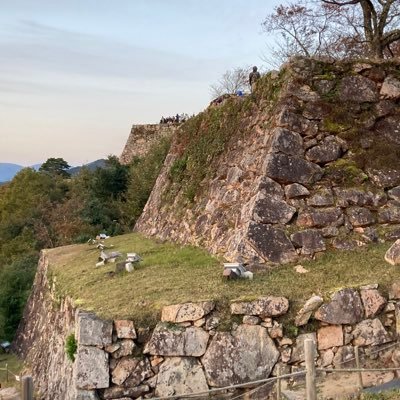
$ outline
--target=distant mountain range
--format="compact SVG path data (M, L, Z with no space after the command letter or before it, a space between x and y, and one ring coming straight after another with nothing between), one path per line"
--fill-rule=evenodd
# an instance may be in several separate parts
M12 180L15 175L21 170L26 167L17 164L9 163L0 163L0 183L5 182ZM105 159L100 159L84 165L84 166L91 170L98 168L103 168L105 164ZM68 172L72 175L76 175L83 166L71 167ZM30 167L38 170L42 164L40 163L30 166Z

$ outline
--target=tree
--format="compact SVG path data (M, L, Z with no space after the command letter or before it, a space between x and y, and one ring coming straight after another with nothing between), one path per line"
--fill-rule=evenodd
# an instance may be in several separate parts
M280 63L293 55L318 56L327 56L335 58L354 57L384 58L394 56L394 48L400 43L400 30L396 28L400 22L400 2L396 0L300 0L295 3L279 6L263 21L263 26L266 32L280 32L280 39L273 51L273 55Z
M71 168L69 164L62 158L50 158L44 163L43 163L39 169L39 171L47 173L51 175L58 175L64 177L69 177L69 173L66 171Z
M249 73L249 68L241 68L239 67L234 69L226 71L217 83L210 86L212 97L216 98L224 94L235 94L238 90L245 91L249 89L248 77Z

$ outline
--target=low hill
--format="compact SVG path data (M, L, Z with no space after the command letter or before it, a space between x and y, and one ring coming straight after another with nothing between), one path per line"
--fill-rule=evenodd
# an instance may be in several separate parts
M15 175L17 173L24 167L20 165L16 164L8 163L0 163L0 182L5 182L11 180Z

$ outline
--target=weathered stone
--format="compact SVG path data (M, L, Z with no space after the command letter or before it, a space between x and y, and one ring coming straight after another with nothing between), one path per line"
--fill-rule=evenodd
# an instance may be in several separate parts
M105 321L97 317L93 314L87 312L79 311L77 317L77 338L78 344L82 345L93 346L104 346L108 345L112 343L112 332L113 326L111 321Z
M121 346L115 351L111 353L112 357L117 359L123 357L127 356L132 354L136 346L133 340L129 339L125 339L120 341L117 343Z
M309 149L306 153L306 158L310 161L319 164L325 164L336 160L340 157L342 152L341 147L336 141L328 140L323 140L320 144Z
M298 257L294 248L291 242L282 229L276 228L270 225L266 225L258 223L251 222L248 229L248 239L254 246L257 251L266 261L270 261L274 263L282 263L282 264L296 261Z
M387 201L387 196L383 191L379 192L375 192L365 191L360 189L354 188L339 188L334 188L334 192L337 197L337 204L342 207L346 207L354 205L359 206L369 206L376 207L383 206Z
M275 322L273 327L268 329L268 333L271 338L274 339L282 338L283 336L283 325Z
M322 297L314 295L309 299L306 302L299 312L297 314L295 320L295 325L298 326L302 326L306 324L314 311L323 303L323 301Z
M131 368L131 371L124 383L124 387L136 387L146 379L153 377L154 373L153 372L149 361L146 357L142 359L137 359L137 364Z
M295 345L293 348L290 363L296 363L301 362L305 360L305 356L304 345L306 339L312 339L317 344L316 335L314 332L312 333L301 334L297 336Z
M280 184L278 183L266 176L263 176L260 181L258 189L258 191L263 191L267 194L271 196L274 196L279 198L283 198L284 191L283 190Z
M367 168L366 172L371 181L378 187L383 189L388 188L392 188L396 186L400 185L400 169L383 169L379 170L375 169Z
M292 218L296 211L296 208L288 205L285 201L277 197L268 195L268 194L262 191L257 194L257 196L253 212L253 220L265 224L285 224L289 222Z
M104 350L109 353L113 353L118 350L121 346L121 344L117 342L118 343L113 343L109 345L105 346Z
M400 298L400 281L397 281L393 282L389 290L389 299L392 300L399 300Z
M289 305L289 301L284 297L278 297L268 296L249 302L235 302L231 304L231 313L234 314L244 315L261 316L261 318L269 317L273 317L283 315L288 311Z
M392 265L399 265L400 263L400 239L398 239L386 252L384 257L387 262Z
M400 81L394 77L390 75L385 78L380 91L380 96L383 98L387 99L396 100L400 98Z
M205 302L193 303L188 303L172 305L167 306L163 307L162 311L161 320L165 322L172 322L176 323L188 321L195 321L202 318L211 312L215 308L215 303L210 301Z
M339 86L339 97L341 101L348 102L374 102L379 100L379 96L377 87L375 83L368 79L364 77L360 76L345 76L342 80Z
M311 255L317 252L326 250L325 242L320 231L315 229L307 229L309 230L300 231L295 233L290 236L291 240L296 247L301 247L301 253L305 255Z
M144 353L150 353L151 355L172 356L188 356L199 357L204 354L208 343L209 334L200 328L194 327L190 327L186 329L178 326L170 327L163 323L159 323L154 330L150 340L145 347Z
M362 301L364 306L365 312L365 318L373 318L381 312L384 308L387 302L385 298L381 295L377 289L366 289L360 291Z
M298 114L297 114L286 108L276 117L275 122L277 126L289 129L289 130L297 132L305 136L313 136L317 134L318 130L316 124L312 124L309 120Z
M400 201L400 186L397 186L388 191L388 195L389 199L394 200L398 202Z
M310 197L307 200L307 205L310 206L320 207L333 206L334 204L334 199L333 194L331 189L322 189L315 193Z
M76 357L75 374L76 387L79 389L84 389L88 390L92 389L109 388L109 375L108 354L104 351L96 347L92 347L79 345Z
M325 351L321 352L321 365L322 367L326 367L330 366L333 362L334 356L335 355L332 349L328 349Z
M193 322L193 325L197 327L201 327L205 325L206 321L206 319L205 318L201 318Z
M346 209L346 213L349 218L351 224L355 227L363 226L367 226L372 224L376 221L372 213L367 208L359 207L351 207Z
M279 153L267 155L264 168L265 174L272 179L284 184L293 183L299 183L305 185L311 185L320 180L323 174L322 170L318 165L295 156L290 156Z
M308 189L302 185L297 183L292 183L294 184L287 185L285 188L285 194L288 199L300 197L308 196L310 193Z
M378 222L381 223L400 223L400 205L397 204L393 202L388 202L388 203L385 207L378 210Z
M130 370L136 365L136 360L133 358L125 357L121 359L112 371L111 378L112 382L118 385L119 385L123 384L129 375L130 374Z
M77 389L76 392L74 399L75 400L99 400L99 398L95 390L83 390ZM4 400L6 400L9 398L5 397ZM19 396L15 399L19 399L20 398ZM14 400L12 399L10 398L10 400ZM1 392L0 395L1 397Z
M337 227L329 226L321 229L322 236L325 238L330 238L335 237L339 235L339 230Z
M173 357L168 359L161 365L158 376L155 394L160 397L164 397L176 395L188 395L194 393L203 392L208 390L207 382L203 370L199 361L193 358L185 358Z
M361 299L357 291L351 288L347 288L339 291L334 294L330 302L322 305L315 314L315 318L322 321L333 325L350 324L354 324L362 320L364 311Z
M279 357L279 353L272 340L268 335L266 329L258 325L254 326L248 325L241 325L232 334L227 332L218 332L211 341L206 353L201 360L204 368L209 386L218 387L239 384L268 377Z
M345 240L347 239L336 238L331 242L332 247L338 250L342 250L347 251L354 250L358 245L356 241L356 240L351 239Z
M350 345L345 345L347 346L340 347L337 351L334 357L333 362L335 368L346 368L355 367L354 347Z
M126 397L127 399L135 398L135 399L148 392L150 389L148 385L141 385L134 388L126 388L118 386L111 387L102 391L102 399L107 400L115 400Z
M384 117L394 112L396 108L396 104L393 102L389 100L382 100L377 103L376 103L374 107L375 109L375 115L379 118Z
M337 226L341 225L343 222L343 216L342 211L338 208L314 209L311 208L300 213L297 220L297 226L309 228L314 227L322 228L330 225Z
M354 338L353 343L355 345L361 346L378 345L386 343L392 340L391 339L379 319L376 318L372 320L368 319L363 321L356 325L353 331Z
M115 320L114 323L115 330L118 338L123 339L136 339L136 332L133 321L127 320Z
M261 321L262 320L258 317L257 316L245 315L243 318L243 324L254 325L258 325Z
M207 331L216 329L219 326L220 322L220 317L216 315L211 315L213 316L209 316L206 320L206 324L205 328Z
M303 146L303 140L299 133L294 132L284 128L275 128L271 133L271 137L270 152L281 152L288 155L300 155L304 153Z
M323 350L338 346L342 346L344 344L343 331L341 325L331 325L329 326L321 327L317 332L317 344L319 350Z
M324 95L328 94L334 87L335 85L335 81L333 80L322 79L320 80L316 80L314 83L315 86L319 92L320 93Z

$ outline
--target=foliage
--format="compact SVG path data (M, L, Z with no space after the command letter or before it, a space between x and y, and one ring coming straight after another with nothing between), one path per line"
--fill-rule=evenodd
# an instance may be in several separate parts
M376 393L364 393L360 396L360 400L396 400L400 398L400 390L388 390L390 391L385 391L380 393L374 394Z
M273 50L273 64L279 64L285 61L291 56L295 55L316 56L327 56L336 58L351 57L364 57L368 55L373 58L393 57L400 44L400 31L398 27L400 20L400 5L398 1L390 0L301 0L292 3L282 4L275 8L274 12L266 17L263 23L264 30L269 33L278 32L281 36Z
M39 171L47 173L53 176L58 175L64 177L68 177L70 173L66 172L71 168L69 164L62 158L50 158L44 163L43 163L39 169Z
M216 98L222 95L227 94L236 94L238 90L244 92L249 90L249 84L248 80L249 74L249 67L243 68L239 67L231 70L226 71L222 76L217 83L210 86L212 98Z
M74 334L69 334L71 335L67 336L65 344L65 351L68 359L73 362L75 361L75 357L77 350L77 342Z

